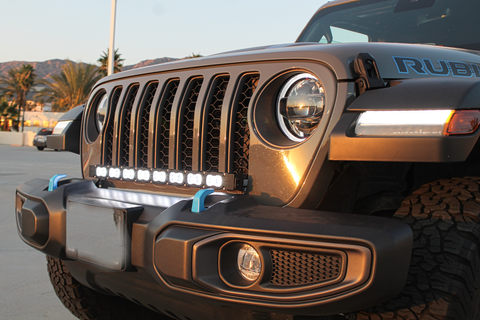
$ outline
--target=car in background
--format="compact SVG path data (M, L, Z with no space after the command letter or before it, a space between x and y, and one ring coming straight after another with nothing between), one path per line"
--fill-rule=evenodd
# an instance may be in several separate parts
M47 135L53 134L52 133L52 129L48 128L43 128L38 131L38 132L34 137L33 141L33 145L36 146L39 151L45 150L44 149L46 146L47 148Z

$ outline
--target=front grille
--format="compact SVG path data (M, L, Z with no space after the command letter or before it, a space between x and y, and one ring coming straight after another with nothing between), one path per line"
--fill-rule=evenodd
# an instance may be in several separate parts
M271 284L279 286L285 286L289 287L316 284L336 279L340 276L342 268L342 258L338 255L333 255L312 253L288 251L271 250L270 254L272 262L272 274L270 280Z
M248 164L250 133L247 116L249 104L258 84L259 73L243 74L234 79L224 73L220 73L209 78L195 77L187 79L175 78L152 79L143 83L124 83L125 92L119 101L122 86L114 89L110 114L115 116L106 126L103 138L103 156L101 165L186 171L201 171L235 175L244 179L248 174ZM241 191L243 183L234 183ZM116 100L119 110L115 111Z

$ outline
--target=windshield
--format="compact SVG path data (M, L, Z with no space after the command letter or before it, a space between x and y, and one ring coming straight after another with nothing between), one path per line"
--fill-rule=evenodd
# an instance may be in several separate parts
M342 4L320 10L313 18L300 36L297 42L339 43L350 42L390 42L428 44L480 50L480 20L477 15L480 11L480 1L475 0L362 0Z

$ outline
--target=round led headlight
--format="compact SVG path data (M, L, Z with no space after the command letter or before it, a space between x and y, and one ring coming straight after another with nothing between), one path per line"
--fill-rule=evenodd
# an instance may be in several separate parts
M243 278L249 281L254 281L258 279L261 273L262 268L262 264L261 259L257 251L251 246L247 244L243 244L239 250L237 258L237 266L240 273Z
M100 101L97 106L96 113L96 123L98 131L101 132L103 128L106 119L108 107L108 100L107 95L104 95Z
M283 133L291 140L295 142L302 142L312 134L317 127L322 117L325 104L324 88L318 79L310 73L303 73L292 77L288 80L282 88L279 95L277 105L277 116L279 125Z

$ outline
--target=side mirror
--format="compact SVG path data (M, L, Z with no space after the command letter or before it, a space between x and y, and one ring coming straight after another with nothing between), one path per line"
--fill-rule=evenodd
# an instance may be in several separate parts
M63 115L59 120L53 131L53 134L47 136L47 147L49 148L62 150L80 154L80 140L81 122L84 109L84 105L80 105L72 109Z

